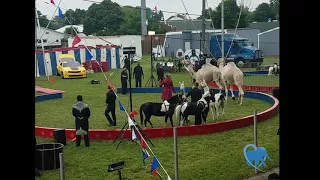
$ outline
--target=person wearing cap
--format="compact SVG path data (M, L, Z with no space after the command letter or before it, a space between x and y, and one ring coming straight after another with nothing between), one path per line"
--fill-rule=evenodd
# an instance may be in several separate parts
M109 91L107 92L106 97L106 105L105 116L109 122L110 124L110 126L116 126L116 121L115 106L116 96L114 92L110 86L108 86ZM112 119L111 118L109 114L111 111Z
M142 67L141 67L139 62L138 62L136 67L134 68L133 75L133 80L135 77L136 87L141 87L141 80L142 82L141 78L144 78L143 70Z
M81 142L81 136L84 136L85 146L87 147L90 145L89 140L89 134L88 136L89 130L89 121L88 121L91 114L88 104L83 103L83 97L80 95L78 95L77 98L77 103L73 105L72 112L73 116L75 117L76 135L76 146L79 147Z
M172 80L170 74L166 74L165 79L161 81L160 82L160 86L164 87L163 88L162 95L162 99L163 101L167 100L172 97L172 90L175 94L176 92L174 88Z
M195 102L195 103L199 100L200 100L202 96L202 92L199 88L199 84L200 83L196 82L195 81L194 86L192 89L186 96L187 97L191 96L191 102Z

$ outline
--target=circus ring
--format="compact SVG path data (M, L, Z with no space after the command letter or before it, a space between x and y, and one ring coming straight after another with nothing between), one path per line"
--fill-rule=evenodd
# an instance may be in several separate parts
M194 126L196 125L177 127L178 136L189 136L196 135L209 134L221 132L244 127L249 126L253 124L253 115L248 116L216 123L211 123ZM278 111L279 105L279 101L274 97L270 95L264 93L258 92L246 92L246 98L250 98L262 100L272 104L270 108L264 111L257 114L257 121L260 122L268 119L274 116ZM101 140L114 140L117 136L121 130L119 129L114 129L110 130L104 129L90 129L89 132L90 139ZM150 138L164 138L173 136L173 127L166 127L164 128L148 128L144 129L144 133ZM57 128L43 127L35 126L35 133L37 137L53 138L53 130L62 128ZM132 88L132 93L161 93L162 88ZM75 129L65 129L67 139L70 140L74 139L75 135ZM125 134L123 138L129 139L131 136L131 130L128 129ZM234 93L237 97L238 91L236 89ZM176 92L180 92L180 88L176 88ZM118 93L120 93L122 89L118 88ZM190 88L186 88L186 92L190 90ZM45 100L49 100L48 98Z

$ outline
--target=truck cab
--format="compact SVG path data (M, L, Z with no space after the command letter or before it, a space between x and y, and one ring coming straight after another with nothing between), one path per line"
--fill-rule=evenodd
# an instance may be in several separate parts
M263 59L262 51L258 49L250 44L249 43L247 38L243 38L233 34L234 33L225 33L224 36L224 53L225 57L232 60L240 67L245 63L256 63L259 65L263 63ZM222 57L220 48L222 43L221 37L221 33L216 33L212 35L211 34L210 45L210 51L213 55L216 58L220 58Z

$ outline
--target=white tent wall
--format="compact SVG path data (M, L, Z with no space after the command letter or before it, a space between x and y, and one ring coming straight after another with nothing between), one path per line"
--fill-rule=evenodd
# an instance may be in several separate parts
M120 36L120 46L123 47L131 47L131 46L136 48L136 55L134 57L135 60L140 60L142 57L142 49L141 40L141 36L133 35L123 35L125 36Z
M52 70L50 57L50 53L49 52L45 52L45 56L46 64L47 75L50 76L52 75Z

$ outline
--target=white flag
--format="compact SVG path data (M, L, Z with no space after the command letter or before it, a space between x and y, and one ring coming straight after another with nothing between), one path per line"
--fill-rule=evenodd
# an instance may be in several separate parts
M130 117L128 115L128 121L129 127L133 126L134 124L134 123Z
M172 180L169 175L167 179L168 180Z

